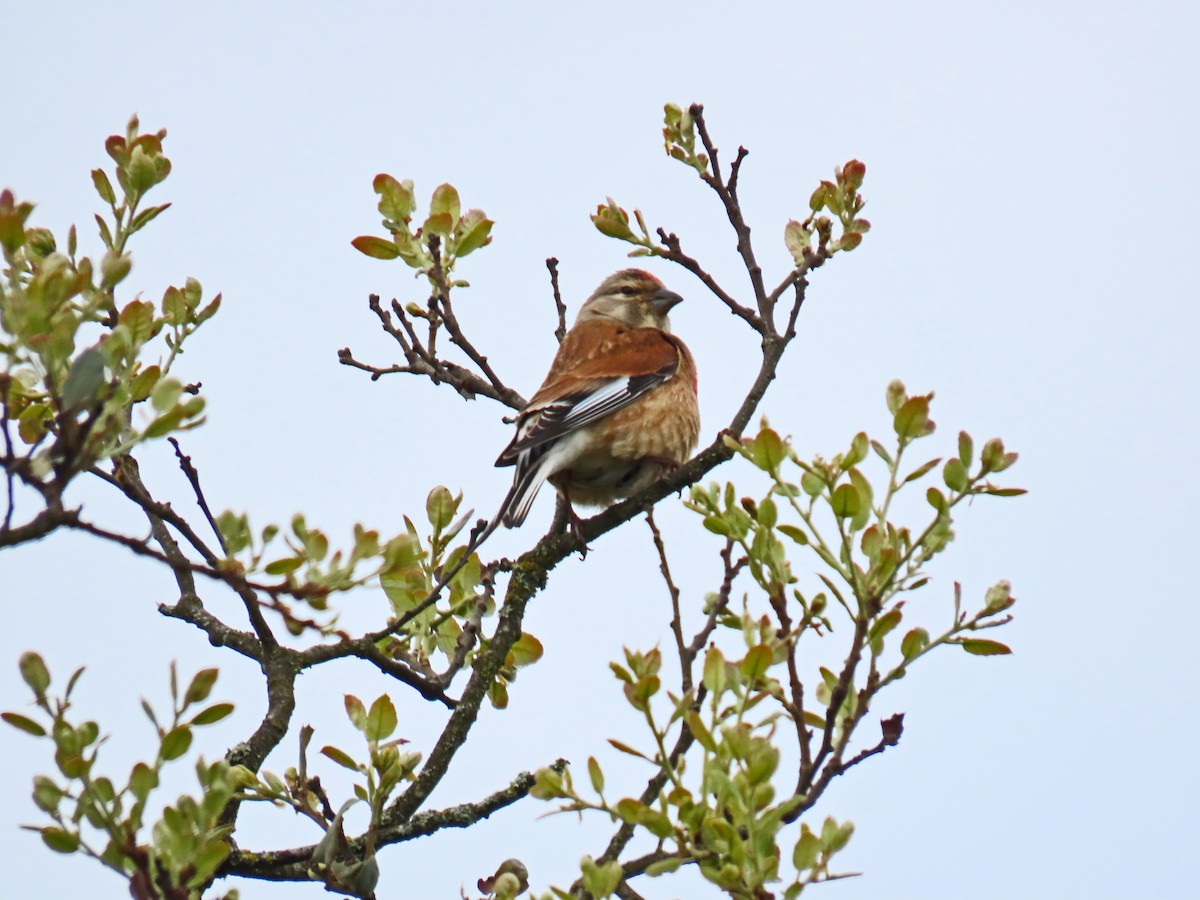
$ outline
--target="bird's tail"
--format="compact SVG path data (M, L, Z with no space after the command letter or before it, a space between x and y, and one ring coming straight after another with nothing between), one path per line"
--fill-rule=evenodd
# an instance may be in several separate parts
M538 451L544 448L532 448L524 452L518 460L513 483L495 516L480 537L479 544L501 524L508 528L518 527L524 522L535 498L546 478L546 466L540 464L545 454Z

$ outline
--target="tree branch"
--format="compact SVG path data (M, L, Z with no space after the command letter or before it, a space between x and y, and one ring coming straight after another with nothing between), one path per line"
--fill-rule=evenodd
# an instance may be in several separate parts
M529 772L522 772L507 786L479 801L421 813L404 822L384 822L377 832L377 846L399 843L430 835L443 829L469 827L524 798L535 783L535 776ZM307 874L315 844L286 850L265 852L235 851L222 868L221 876L237 875L243 877L277 881L311 880ZM366 835L348 840L355 854L362 854L366 844ZM567 761L559 759L550 767L561 774L566 769Z

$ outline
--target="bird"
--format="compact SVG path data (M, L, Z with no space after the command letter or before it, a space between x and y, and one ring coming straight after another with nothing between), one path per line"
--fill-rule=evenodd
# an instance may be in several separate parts
M545 381L516 417L517 433L495 462L498 467L515 466L512 485L488 531L501 524L510 529L522 525L542 484L548 481L565 497L573 533L582 541L574 505L605 506L639 492L688 459L696 447L700 427L696 366L688 347L671 332L668 313L684 299L647 271L631 268L609 275L583 304L571 329L564 335Z

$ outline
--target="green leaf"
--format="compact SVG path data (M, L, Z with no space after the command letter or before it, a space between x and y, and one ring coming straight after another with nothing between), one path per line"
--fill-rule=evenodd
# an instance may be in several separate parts
M105 364L103 355L99 349L92 347L83 351L73 362L63 389L62 400L63 408L68 411L82 409L88 406L97 398L104 381Z
M225 718L233 712L235 706L231 703L225 702L212 705L203 710L192 719L192 725L206 725L213 724Z
M969 468L973 459L973 442L971 436L965 431L961 431L958 440L958 448L959 458L964 467Z
M901 484L906 484L918 480L934 468L941 460L939 457L928 461L920 466L909 474Z
M929 396L925 395L910 398L903 403L895 413L893 423L895 432L902 438L911 439L920 437L932 431L932 424L929 419Z
M364 733L369 741L382 741L391 736L397 725L397 714L394 706L388 694L383 694L374 701L367 715Z
M760 469L770 472L776 471L781 463L787 456L787 449L785 443L775 431L769 428L763 428L753 442L751 448L752 460Z
M624 743L615 739L609 738L608 743L616 749L621 752L635 757L653 762L650 758L643 753Z
M790 538L796 543L802 546L809 543L808 537L799 527L788 524L777 525L777 530Z
M0 713L0 718L12 726L33 736L38 737L44 737L47 733L41 725L31 719L19 714L10 712Z
M981 453L981 460L984 473L1003 471L1012 465L1018 458L1018 453L1006 453L1003 442L1000 438L993 438L986 442Z
M347 694L344 697L344 704L349 719L356 729L360 731L365 731L366 727L367 717L366 708L360 699L353 695Z
M929 646L930 637L926 629L917 627L907 632L901 643L901 653L906 661L916 657Z
M1012 654L1011 649L1005 644L995 641L983 639L972 639L967 638L957 641L967 653L980 656L1003 655Z
M132 769L129 780L129 789L138 801L144 801L148 796L159 784L158 772L144 762L138 762Z
M457 222L461 214L461 205L458 191L449 183L440 185L434 190L430 205L430 218L445 215L450 223L450 229ZM445 233L449 234L449 228Z
M186 886L193 889L201 886L208 882L217 869L225 860L232 851L231 845L224 840L206 845L192 860L192 876L186 881Z
M863 500L860 492L853 484L842 484L836 488L831 499L831 507L834 515L840 518L852 518L860 513L863 507Z
M44 812L55 813L65 793L48 777L38 775L33 778L34 786L32 797L36 806Z
M159 413L164 413L174 408L182 395L183 385L178 379L169 377L159 380L150 393L151 406Z
M801 488L809 497L817 497L826 489L826 482L820 477L814 473L806 471L801 475Z
M382 172L373 180L373 188L380 197L379 210L387 219L397 222L407 222L415 208L415 200L413 192L413 184L412 180L399 181L392 176Z
M592 221L597 229L606 236L622 240L633 242L637 241L628 223L629 217L625 210L619 207L610 196L605 204L598 205L596 213L591 216Z
M539 640L531 634L523 633L519 639L514 643L510 651L513 664L518 667L523 667L534 663L541 659L544 651L543 646Z
M351 242L354 247L362 253L370 257L383 260L389 260L397 258L400 254L395 243L375 236L364 235L354 238Z
M271 561L265 566L264 571L266 574L274 576L286 575L295 571L304 564L304 559L300 557L286 557Z
M128 274L132 266L131 257L127 254L116 254L110 250L106 252L101 261L101 271L102 277L101 286L102 290L110 290L122 281Z
M713 754L718 750L714 737L695 710L688 710L684 717L689 729L697 741L704 748Z
M784 238L785 245L798 268L805 264L806 252L810 249L812 235L810 230L805 228L798 220L791 220L785 225Z
M347 769L356 772L360 772L358 764L345 752L333 746L327 745L320 750L321 754Z
M106 173L101 168L96 168L91 173L94 186L98 194L103 201L111 205L115 203L115 195L110 181Z
M430 491L427 497L426 506L428 520L435 530L440 532L450 524L457 509L459 503L447 488L439 485Z
M597 794L602 794L605 782L603 773L597 760L593 756L588 758L587 766L592 786Z
M1020 496L1029 492L1025 489L1015 488L1002 488L986 485L978 489L978 493L986 494L990 496L1009 497Z
M162 739L160 752L164 760L170 761L182 757L190 748L192 740L192 732L189 726L180 725L168 732Z
M842 468L847 470L857 465L866 459L870 443L868 437L865 432L858 432L852 440L850 448L843 456L841 462Z
M1006 580L1001 580L987 590L985 594L985 608L990 611L998 611L1012 606L1014 601L1011 595L1011 583Z
M711 694L718 695L724 690L726 673L725 668L725 660L719 648L715 646L710 646L705 654L703 674L703 683L705 687Z
M65 854L72 854L77 850L80 844L80 839L78 835L57 827L46 827L41 830L41 837L48 848L58 853Z
M119 323L125 325L135 346L141 346L155 334L154 321L155 310L153 304L147 301L134 300L127 304L121 311L119 315Z
M677 856L669 856L652 863L646 867L645 874L650 877L657 877L662 875L671 873L679 869L682 864L682 860Z
M219 670L215 668L200 670L192 679L185 694L184 705L201 702L207 699L219 675Z
M746 656L741 663L740 668L747 681L751 683L755 680L766 674L773 660L773 650L765 644L759 644L749 650Z
M41 656L35 652L29 651L22 654L19 659L19 671L24 681L31 689L39 701L43 699L51 680L50 674Z
M456 255L462 258L492 241L490 235L494 222L486 218L481 210L472 209L463 217L462 231L455 248Z
M810 831L807 825L802 825L801 835L794 848L792 861L794 866L799 872L803 872L814 867L818 861L822 847L820 839Z
M943 471L943 480L947 487L956 492L960 492L966 489L969 479L968 472L966 466L958 456L948 460Z
M902 619L902 614L901 610L897 608L893 608L878 618L870 629L869 636L869 640L873 642L880 640L899 625Z

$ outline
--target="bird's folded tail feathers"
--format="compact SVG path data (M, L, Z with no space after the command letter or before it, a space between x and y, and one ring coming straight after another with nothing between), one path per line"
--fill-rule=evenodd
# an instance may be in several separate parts
M544 454L529 451L518 462L516 475L514 482L497 515L497 519L506 527L511 528L520 526L526 518L537 494L546 478L545 466L539 465L540 459Z

